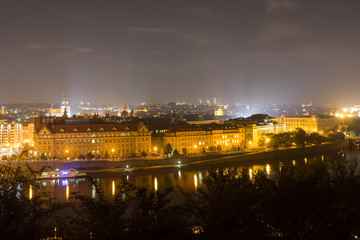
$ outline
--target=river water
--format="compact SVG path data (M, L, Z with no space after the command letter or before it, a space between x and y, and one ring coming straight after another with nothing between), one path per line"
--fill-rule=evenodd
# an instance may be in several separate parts
M177 166L172 168L160 169L152 169L140 171L135 171L127 173L97 174L91 176L98 180L103 186L105 194L108 198L112 199L118 190L116 185L120 184L124 175L132 183L136 185L145 186L157 190L162 190L171 186L178 186L182 188L184 192L191 193L197 189L203 187L205 178L209 175L209 171L221 168L226 168L230 169L237 168L246 167L253 173L259 170L264 170L270 173L275 168L279 166L280 162L284 165L299 165L310 164L314 161L326 161L330 159L343 154L342 152L334 152L330 153L309 156L301 156L293 158L279 159L267 159L256 161L245 161L234 163L223 164L219 163L211 166ZM78 192L96 198L95 190L90 183L87 177L82 179L52 180L40 180L40 186L42 191L48 192L54 196L58 201L71 201L71 192Z

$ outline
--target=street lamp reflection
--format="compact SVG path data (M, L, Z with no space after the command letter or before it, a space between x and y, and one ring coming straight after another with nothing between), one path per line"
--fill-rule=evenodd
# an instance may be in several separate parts
M194 185L196 191L198 187L198 180L196 174L194 174Z
M158 181L156 177L154 179L154 190L157 191L158 191Z
M113 179L112 184L112 196L116 195L115 194L115 182Z

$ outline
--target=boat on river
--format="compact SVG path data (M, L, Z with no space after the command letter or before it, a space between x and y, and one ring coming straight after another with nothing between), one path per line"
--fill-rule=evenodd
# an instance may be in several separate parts
M87 176L88 175L84 172L80 172L74 169L70 169L68 170L59 170L46 172L42 172L41 175L37 176L36 179L60 179L77 178L82 178Z

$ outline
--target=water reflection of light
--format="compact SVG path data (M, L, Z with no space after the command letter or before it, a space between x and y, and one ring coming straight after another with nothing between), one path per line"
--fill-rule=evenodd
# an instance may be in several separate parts
M69 187L67 184L66 189L66 199L68 202L69 196Z
M270 165L268 164L266 164L266 172L269 176L270 172Z
M21 187L19 183L17 186L17 191L16 195L19 200L21 196Z
M194 185L196 191L198 187L198 180L196 174L194 174Z
M113 179L112 184L112 194L114 197L115 193L115 182Z
M126 175L126 178L128 182L129 180L129 175Z
M29 199L31 200L33 198L33 194L32 185L30 185L29 188Z
M42 182L42 186L45 187L47 186L47 183L46 182Z
M306 157L304 159L305 164L307 164L307 160L308 161Z
M157 191L158 191L158 182L156 176L154 179L154 190Z
M96 194L95 185L92 185L92 198L95 198Z
M202 174L199 170L199 183L201 186L202 182Z
M251 169L249 169L249 177L251 181L253 177L253 170Z
M322 155L321 158L322 161L324 161L324 155Z
M69 184L68 180L62 180L62 185L64 186L68 186L68 182Z
M292 162L293 166L297 165L296 164L296 161L294 159Z
M76 185L78 185L78 179L76 179Z
M178 174L179 178L181 178L181 171L179 169Z

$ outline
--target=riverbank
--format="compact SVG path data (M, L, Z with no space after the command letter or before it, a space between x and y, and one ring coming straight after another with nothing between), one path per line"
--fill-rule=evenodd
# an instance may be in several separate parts
M272 159L287 158L299 156L306 156L333 151L342 150L346 149L346 142L340 142L342 143L326 144L318 146L299 148L295 148L257 152L251 152L221 153L197 156L180 156L162 159L149 159L145 158L137 159L126 159L82 160L48 160L26 161L4 161L1 163L9 163L13 167L17 166L24 167L28 164L33 170L39 170L44 166L49 166L54 169L60 169L71 168L91 174L94 173L111 173L133 171L143 171L155 169L162 169L178 167L193 167L198 166L240 162L245 161L253 161L265 159Z

